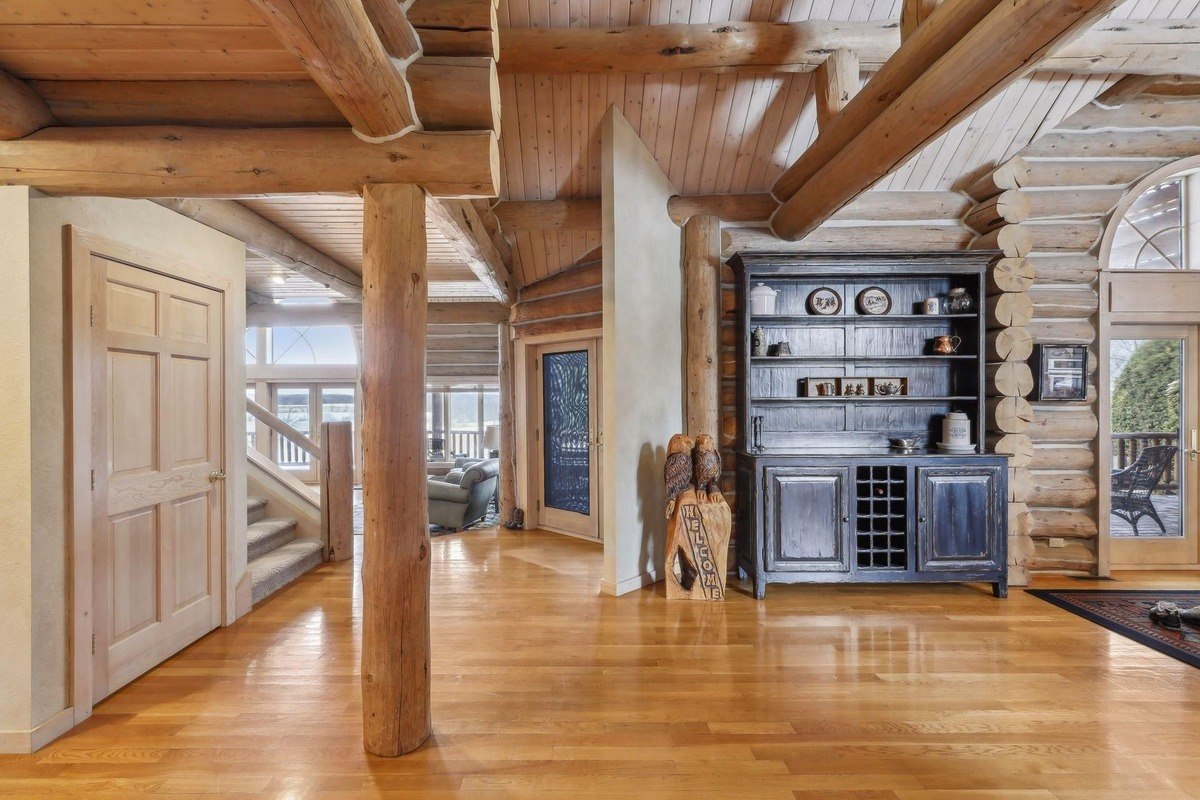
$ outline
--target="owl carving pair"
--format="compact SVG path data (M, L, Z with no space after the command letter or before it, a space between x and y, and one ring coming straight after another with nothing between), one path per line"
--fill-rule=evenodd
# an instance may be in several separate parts
M719 486L722 464L713 436L704 433L693 439L684 434L676 434L670 439L664 470L664 479L666 491L666 518L671 519L679 498L687 489L694 489L698 504L722 502L723 498Z

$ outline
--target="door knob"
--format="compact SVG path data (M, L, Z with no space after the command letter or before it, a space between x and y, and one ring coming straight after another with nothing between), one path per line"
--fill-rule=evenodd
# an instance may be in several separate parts
M227 476L225 470L221 470L217 471L214 471L209 474L208 480L213 483L225 480Z

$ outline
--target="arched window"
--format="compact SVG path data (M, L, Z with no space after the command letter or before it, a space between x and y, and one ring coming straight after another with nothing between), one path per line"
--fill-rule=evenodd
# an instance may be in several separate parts
M358 355L353 333L348 325L329 326L273 327L265 329L266 334L260 345L257 328L248 328L246 335L247 365L357 365Z
M1200 269L1200 208L1200 173L1194 169L1186 173L1174 176L1147 189L1131 203L1117 224L1109 253L1108 268L1162 270Z

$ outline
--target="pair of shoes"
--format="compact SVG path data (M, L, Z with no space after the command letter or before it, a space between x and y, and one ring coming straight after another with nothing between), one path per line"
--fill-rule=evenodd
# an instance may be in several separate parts
M1200 627L1200 606L1184 609L1180 608L1176 603L1165 601L1159 601L1151 609L1149 613L1150 618L1155 622L1170 630L1177 631L1181 630L1183 623Z

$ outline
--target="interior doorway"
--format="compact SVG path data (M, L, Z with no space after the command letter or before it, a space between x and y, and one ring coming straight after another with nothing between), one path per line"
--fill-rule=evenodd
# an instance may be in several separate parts
M72 432L75 540L73 545L75 644L73 701L76 723L90 714L92 705L220 625L226 607L227 575L224 566L228 525L225 371L227 328L223 291L158 272L149 258L73 231L71 260ZM88 650L79 646L90 637Z
M597 338L578 341L543 344L532 348L531 383L533 443L532 480L534 513L533 526L597 541L600 537L600 461L603 444L599 405L600 390L599 359L600 342Z
M1200 360L1200 325L1160 325L1113 324L1108 331L1108 425L1111 454L1110 468L1102 478L1108 499L1108 524L1111 568L1179 568L1200 566L1200 536L1198 532L1198 447Z

